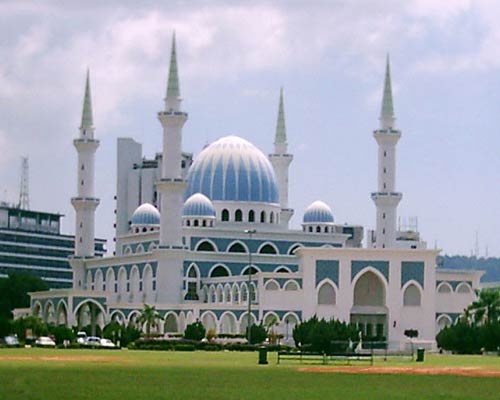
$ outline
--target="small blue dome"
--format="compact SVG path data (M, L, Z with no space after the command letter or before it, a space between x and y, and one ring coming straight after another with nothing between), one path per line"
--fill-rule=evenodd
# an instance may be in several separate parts
M195 193L187 199L184 205L182 214L185 216L196 216L211 217L215 217L215 209L212 203L209 198L204 195L200 193Z
M304 214L303 219L303 223L333 223L334 219L332 211L328 205L321 201L315 201L307 208Z
M274 170L271 164L265 155L251 143L237 136L226 136L212 143L200 153L190 168L187 178L188 186L185 195L185 199L196 193L202 193L213 201L246 201L272 203L279 204L279 193Z
M144 203L137 208L134 212L131 219L131 225L160 225L160 214L156 207L148 203Z

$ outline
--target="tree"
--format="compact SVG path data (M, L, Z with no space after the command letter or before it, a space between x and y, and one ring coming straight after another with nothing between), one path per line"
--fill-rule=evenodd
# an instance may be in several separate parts
M24 272L10 272L7 278L0 279L0 318L12 319L11 311L15 308L25 308L30 306L29 292L49 290L47 283L37 276Z
M265 327L261 324L257 325L258 324L252 324L250 327L250 344L256 344L264 342L267 337L267 331ZM248 327L247 329L246 335L248 338Z
M492 323L497 321L500 315L500 292L498 289L490 288L485 288L487 289L477 290L476 293L478 297L467 309L474 317L474 323Z
M190 340L200 341L201 340L205 337L206 331L203 325L200 321L196 321L196 322L187 325L184 334L184 338Z
M151 328L155 329L158 325L158 321L163 319L159 313L156 309L155 306L151 306L147 304L144 304L144 307L137 321L138 323L146 325L146 337L150 337L151 332Z
M24 341L26 338L26 331L27 329L31 330L34 336L48 335L48 329L47 325L43 323L41 319L35 316L28 316L23 318L19 318L11 322L11 331L18 336L19 340Z

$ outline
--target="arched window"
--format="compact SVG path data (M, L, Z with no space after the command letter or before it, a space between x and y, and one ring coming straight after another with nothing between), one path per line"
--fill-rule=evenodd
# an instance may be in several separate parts
M230 274L227 268L221 265L219 265L212 270L210 274L210 277L222 277L229 276Z
M299 288L298 284L294 281L289 281L285 284L284 289L286 291L295 291L299 290Z
M319 233L321 233L321 227L319 226L316 227L316 232Z
M206 220L203 220L202 222L202 226L204 227L208 226L206 224Z
M245 253L247 252L245 248L241 243L237 242L235 243L233 243L228 250L228 252L235 253Z
M188 226L188 228L191 224L190 220L187 220L186 222L186 226Z
M438 289L438 293L445 294L451 293L452 291L451 287L447 282L443 282L439 287Z
M265 286L265 290L270 291L275 291L279 290L279 286L277 282L273 280L272 281L268 281Z
M277 269L274 271L277 273L290 273L290 271L285 267L281 267Z
M235 221L237 222L241 222L242 220L242 215L243 215L241 210L239 209L235 211Z
M324 233L328 233L328 228L326 225L324 228Z
M221 217L222 221L229 221L229 211L227 209L223 209L225 210L222 210Z
M300 244L297 244L293 246L289 249L288 254L291 255L295 254L296 250L302 247Z
M421 304L421 294L419 289L416 285L412 284L411 284L405 289L404 293L403 304L405 306L420 306Z
M207 241L204 241L197 245L197 251L203 251L212 252L216 251L215 247L214 246L211 242Z
M270 215L270 222L271 224L274 223L274 212L271 212Z
M470 284L464 283L460 283L462 284L459 284L456 290L457 294L458 293L466 294L471 293L471 289L469 285Z
M318 292L318 304L321 305L335 305L336 303L336 295L334 287L330 283L326 282L321 285L321 286Z
M309 226L309 232L312 233L313 231L313 227L311 226Z
M249 275L249 274L253 275L259 272L256 268L252 266L253 267L247 267L242 273L242 275Z
M262 211L260 215L260 221L261 223L265 223L266 221L266 215L265 211Z
M195 219L197 220L194 220L194 226L197 227L199 226L199 220Z
M250 210L248 214L248 222L255 222L255 214L254 210Z
M197 278L198 276L196 269L194 266L191 266L188 272L188 277L191 278Z
M269 244L266 244L260 248L259 253L262 254L277 254L277 252L276 250L273 246Z

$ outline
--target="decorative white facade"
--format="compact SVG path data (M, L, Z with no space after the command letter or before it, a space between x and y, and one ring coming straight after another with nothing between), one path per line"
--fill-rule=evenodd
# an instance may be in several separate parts
M113 320L134 324L145 303L152 304L166 317L160 329L165 332L182 332L186 325L198 319L209 329L222 333L246 332L249 302L251 321L267 323L274 319L285 340L291 340L293 327L300 321L312 317L337 318L357 324L365 337L388 340L394 348L405 343L404 330L418 330L418 340L432 347L438 329L454 321L465 306L473 300L481 274L436 270L436 250L427 250L416 234L403 237L396 229L396 209L402 195L395 190L396 144L402 134L395 130L389 67L387 63L380 129L374 133L379 147L378 192L371 194L377 208L375 240L362 248L363 227L334 223L334 213L326 203L317 200L305 210L301 230L289 229L289 222L293 212L288 202L288 170L293 157L289 152L286 134L283 91L280 95L274 150L268 157L248 141L236 136L223 137L204 148L195 158L182 151L182 130L188 115L182 110L174 37L164 109L157 114L163 129L163 150L152 160L143 159L141 145L128 138L118 138L116 253L110 258L92 258L88 246L93 237L93 212L98 203L93 192L93 156L98 143L94 140L90 104L90 87L87 79L84 113L80 139L86 145L75 144L86 175L78 172L82 185L73 201L77 210L77 233L82 220L82 244L76 246L76 257L70 261L74 272L73 289L32 293L32 310L47 321L75 325L103 325ZM92 212L82 213L84 203Z

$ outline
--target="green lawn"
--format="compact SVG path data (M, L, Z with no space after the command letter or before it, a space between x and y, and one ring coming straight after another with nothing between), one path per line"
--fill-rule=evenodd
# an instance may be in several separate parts
M181 399L185 400L206 399L413 399L500 399L500 377L471 377L444 375L419 375L320 373L299 371L300 364L290 362L276 366L276 356L271 354L269 366L257 366L257 353L215 352L172 352L65 350L19 349L0 349L0 399L10 400L21 399L65 400L90 399L95 400L122 399ZM487 366L500 369L500 357L462 356L435 356L430 356L418 367L441 366ZM386 363L378 360L377 365L409 366L411 362L393 361Z

